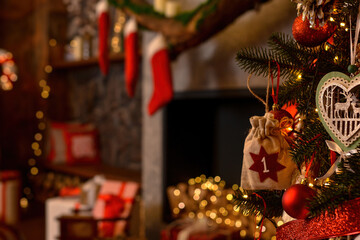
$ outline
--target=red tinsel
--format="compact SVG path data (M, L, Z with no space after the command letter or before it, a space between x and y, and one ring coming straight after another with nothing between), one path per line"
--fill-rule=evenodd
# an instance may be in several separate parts
M358 234L360 233L360 198L352 200L348 201L338 207L335 211L331 213L327 212L317 217L310 219L295 220L287 223L277 228L276 240L310 240L325 239L334 237Z

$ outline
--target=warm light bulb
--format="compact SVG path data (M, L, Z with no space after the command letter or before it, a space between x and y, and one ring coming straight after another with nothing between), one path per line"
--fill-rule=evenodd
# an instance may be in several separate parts
M209 203L205 200L203 200L200 202L200 206L204 207Z
M31 157L28 161L28 165L33 166L36 164L36 160L32 158Z
M210 201L214 203L215 202L217 201L217 197L214 195L213 194L210 198Z
M37 111L36 114L35 113L37 119L42 119L44 117L44 113L41 111Z
M340 25L341 27L345 27L345 23L343 22L341 22Z
M44 71L47 73L51 73L53 70L52 66L48 65L46 67L45 65Z
M47 91L42 91L41 93L41 97L45 99L47 99L49 96L49 92Z
M179 189L175 189L173 193L175 196L180 196L180 190Z
M195 180L196 183L200 183L201 182L201 178L200 177L196 177Z
M229 201L233 200L233 195L231 194L227 194L226 199Z
M42 153L41 149L38 149L34 150L34 155L37 156L41 156L42 154Z
M34 135L34 139L37 141L41 141L43 137L41 133L37 133Z
M194 194L199 195L201 194L201 189L197 188L194 190Z
M28 200L24 197L20 199L20 204L21 208L27 208L28 206Z
M46 80L43 80L43 79L39 81L39 86L41 87L45 87L47 84Z
M240 220L236 220L235 225L235 227L240 228L242 226L242 222Z
M30 169L30 173L33 175L37 175L39 171L37 167L33 167Z
M174 208L173 211L174 214L179 214L180 210L179 208Z
M50 87L46 85L46 86L43 87L43 91L51 92L50 91Z
M57 43L56 39L51 39L49 40L49 44L51 47L55 47L57 44Z
M333 17L331 17L328 19L332 22L336 21L335 20Z
M226 218L224 222L226 225L230 225L231 224L231 220L228 218Z
M220 197L222 194L223 193L219 190L215 192L215 195L218 197Z
M192 178L188 180L188 184L190 185L194 185L195 184L195 180Z
M224 216L228 216L228 211L224 210L226 211L222 212L223 217Z

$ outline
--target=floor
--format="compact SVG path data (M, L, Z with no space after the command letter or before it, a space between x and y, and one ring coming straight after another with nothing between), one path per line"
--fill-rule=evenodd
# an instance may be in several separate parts
M19 231L21 232L25 239L23 240L45 240L45 212L43 204L39 203L32 203L34 204L28 206L30 207L25 211L22 212L19 225L18 226Z

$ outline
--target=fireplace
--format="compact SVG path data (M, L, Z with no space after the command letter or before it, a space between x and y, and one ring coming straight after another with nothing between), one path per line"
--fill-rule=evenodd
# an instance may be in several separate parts
M244 142L250 128L249 117L264 114L264 106L250 94L248 90L244 89L242 90L232 90L179 93L175 95L174 99L166 108L164 115L164 144L163 148L164 152L164 187L163 192L169 185L175 185L180 182L185 182L190 178L204 174L208 176L219 176L229 184L239 184L242 163ZM164 207L163 212L164 220L168 221L169 212L169 208L166 195L164 195ZM258 89L255 91L264 98L265 89Z

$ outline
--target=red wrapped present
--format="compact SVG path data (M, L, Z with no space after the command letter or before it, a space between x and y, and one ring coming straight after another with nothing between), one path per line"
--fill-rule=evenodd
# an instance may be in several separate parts
M17 223L19 219L19 205L20 193L21 181L20 172L11 170L0 171L0 221L9 225L13 225Z
M81 189L78 187L62 187L59 192L59 196L62 197L79 196L81 193Z
M126 218L130 215L135 197L137 193L139 188L139 184L134 182L125 182L109 180L106 180L101 187L100 191L93 210L93 215L95 219L109 219L110 221L100 221L99 226L99 231L100 237L111 237L123 235L126 235L127 221L125 220L112 221L110 219L119 218Z
M94 125L90 124L70 123L62 123L52 122L50 129L50 151L48 156L48 160L52 163L65 163L69 165L77 164L92 163L100 163L100 156L98 140L98 133Z

